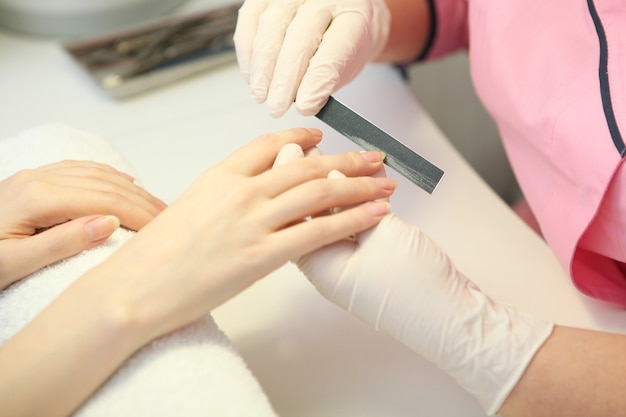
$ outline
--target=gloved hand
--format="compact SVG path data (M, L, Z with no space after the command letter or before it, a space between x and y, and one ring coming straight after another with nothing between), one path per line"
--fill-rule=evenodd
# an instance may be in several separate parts
M362 70L366 63L382 52L388 37L390 26L390 14L384 0L296 0L287 2L283 0L246 0L240 10L234 38L238 62L244 78L250 85L252 98L259 103L266 101L270 115L277 117L282 116L295 100L297 110L304 115L314 115L320 110L330 95L353 79Z
M495 414L519 379L536 352L551 333L554 324L539 320L491 299L459 271L443 250L416 226L409 224L390 213L375 227L356 236L355 240L342 240L294 260L297 266L326 298L396 339L442 369L479 400L488 413ZM331 176L337 176L336 170Z

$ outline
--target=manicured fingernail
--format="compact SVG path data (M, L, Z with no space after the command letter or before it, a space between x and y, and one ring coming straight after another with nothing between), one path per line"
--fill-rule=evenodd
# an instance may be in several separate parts
M395 180L385 177L374 178L381 185L383 189L388 190L392 190L396 188L397 188L398 184Z
M367 209L370 213L371 214L376 216L380 216L388 214L390 210L390 204L387 202L378 201L380 202L373 202L369 204L368 203Z
M100 240L109 236L116 230L120 227L120 220L115 216L106 215L108 216L101 216L94 219L85 224L85 230L88 236L92 242Z
M159 208L164 209L168 207L168 205L160 199L156 197L154 197L155 202Z
M366 152L361 152L362 157L368 162L372 162L371 163L383 161L386 155L382 152L376 151L364 151Z
M308 129L314 137L318 137L318 138L322 137L322 131L318 129L312 128L308 128Z

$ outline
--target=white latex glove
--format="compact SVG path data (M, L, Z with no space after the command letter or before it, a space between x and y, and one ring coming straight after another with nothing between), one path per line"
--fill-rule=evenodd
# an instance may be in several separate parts
M520 312L511 306L498 303L488 297L471 281L462 274L439 246L417 228L390 214L372 229L357 236L355 240L342 240L295 260L297 266L326 298L399 341L439 367L477 398L490 416L496 413L521 376L536 352L551 333L553 325ZM329 177L342 176L336 170ZM279 162L288 163L286 156ZM294 151L289 153L294 157L298 157Z
M277 117L282 116L295 100L297 110L305 116L317 114L330 95L353 79L363 68L367 62L380 54L386 44L390 27L390 14L384 0L246 0L240 10L234 38L238 62L244 79L250 84L252 98L259 103L266 101L270 115Z

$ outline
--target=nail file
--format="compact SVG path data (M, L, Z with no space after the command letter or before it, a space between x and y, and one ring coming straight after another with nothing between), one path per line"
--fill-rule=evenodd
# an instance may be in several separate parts
M316 116L318 118L343 135L364 149L381 151L387 154L384 163L430 194L432 194L443 177L444 171L416 153L388 134L331 96L325 105Z

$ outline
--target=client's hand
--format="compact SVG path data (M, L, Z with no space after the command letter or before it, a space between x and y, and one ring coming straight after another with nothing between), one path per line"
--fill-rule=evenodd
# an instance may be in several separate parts
M321 140L321 132L313 129L293 129L263 136L251 142L217 165L207 170L168 208L111 257L81 279L81 284L92 284L101 303L127 308L128 314L140 329L147 329L148 333L134 331L132 336L145 338L140 343L173 330L200 317L293 258L373 226L389 211L386 203L362 203L389 196L397 185L392 179L368 177L382 166L382 154L378 152L360 153L304 158L275 169L270 169L280 149L287 143L295 143L308 150ZM337 215L317 217L309 222L300 220L335 207L357 205ZM349 178L327 179L327 174L334 169L346 173Z
M75 161L64 161L34 169L20 171L0 183L0 246L0 290L43 267L97 245L106 240L121 224L132 229L140 229L152 219L165 207L163 203L133 183L133 179L109 166L93 162Z

